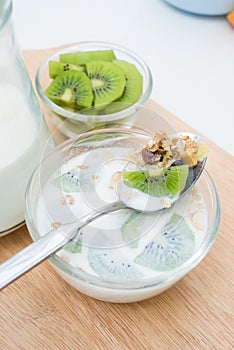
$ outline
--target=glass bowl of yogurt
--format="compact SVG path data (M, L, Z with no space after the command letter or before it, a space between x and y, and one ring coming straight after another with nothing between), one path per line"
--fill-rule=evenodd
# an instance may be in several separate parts
M91 41L89 42L81 42L58 51L57 49L42 63L38 69L36 76L36 87L39 95L44 105L46 114L50 117L51 121L59 128L62 133L69 137L73 137L81 133L95 128L120 127L121 123L130 123L134 118L135 111L145 104L151 95L153 81L150 69L143 59L133 52L121 46L112 43L104 42ZM79 94L83 94L83 81L74 86L74 84L69 82L79 78L85 80L86 85L88 76L91 83L91 89L93 93L92 101L89 99L79 103ZM66 84L58 99L51 96L61 89L60 85ZM48 95L47 90L50 85L57 81L52 92ZM111 100L104 94L109 94L112 96L113 91L113 102L106 102ZM118 74L122 75L115 81L114 73ZM90 88L84 93L90 97ZM81 58L74 57L77 53L81 54ZM76 102L70 104L70 98ZM98 67L93 67L93 61ZM64 78L62 82L60 77ZM102 64L100 68L100 60ZM101 95L101 99L97 98Z
M50 263L63 279L77 290L96 299L112 302L122 303L140 301L154 296L168 289L200 263L209 251L216 237L219 225L220 215L219 199L214 183L205 170L192 190L169 208L151 213L145 213L126 208L103 216L78 231L75 238L49 258ZM85 215L118 199L115 186L118 181L118 175L142 148L152 135L139 129L113 129L109 128L88 132L71 139L58 146L44 159L31 178L26 195L26 224L34 241L52 229L59 229L60 224L82 219Z

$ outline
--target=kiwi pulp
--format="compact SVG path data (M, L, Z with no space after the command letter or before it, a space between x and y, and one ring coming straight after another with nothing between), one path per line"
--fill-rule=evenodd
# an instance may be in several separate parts
M152 175L146 170L124 172L122 173L124 184L130 187L135 188L140 191L148 194L152 196L161 197L167 197L174 198L185 188L189 169L188 165L181 165L179 166L170 166L172 167L162 169L159 175Z
M114 101L122 96L124 89L126 83L124 74L121 68L111 62L99 61L91 61L86 64L86 68L89 79L90 78L92 86L94 97L94 106L98 109L102 108L106 105Z
M137 102L140 98L142 94L143 88L143 78L141 74L136 67L132 64L123 60L114 60L113 63L120 67L123 71L125 76L126 83L122 96L117 100L106 107L105 112L108 114L115 113L120 111L129 107L133 104Z
M69 171L61 175L60 180L61 187L63 191L68 193L71 192L79 192L81 191L80 186L80 180L78 175L77 172L71 171Z
M64 173L56 179L55 180L54 185L60 188L63 192L68 193L83 192L92 191L92 182L89 181L87 174L80 174L78 170L79 169L74 168Z
M159 233L158 233L153 240L146 244L143 250L139 255L135 257L134 262L137 264L159 271L165 271L173 269L180 265L184 262L191 257L194 251L195 239L194 234L188 225L183 217L175 213L171 217L169 221Z
M119 102L124 102L133 104L134 103L138 101L141 96L142 92L143 82L143 78L141 74L134 65L130 63L123 60L114 60L113 63L114 63L122 69L125 75L126 83L126 84L123 95L121 97L118 101Z
M53 61L49 61L49 74L52 79L53 79L59 74L64 71L68 71L72 70L79 71L84 71L84 67L83 66L79 66L72 64L61 62Z
M93 269L102 279L106 281L123 282L127 282L131 281L136 280L142 277L142 275L133 262L126 257L121 255L119 252L112 249L89 249L88 257L90 265Z
M58 105L63 107L67 107L74 110L78 110L91 107L93 99L92 86L90 81L86 74L83 72L71 70L60 73L52 82L45 92L48 98Z
M71 64L78 65L85 65L87 62L100 60L105 61L111 61L115 59L116 58L114 53L113 50L98 50L94 51L87 51L83 52L83 51L69 53L61 54L59 58L61 63L62 62L69 63Z

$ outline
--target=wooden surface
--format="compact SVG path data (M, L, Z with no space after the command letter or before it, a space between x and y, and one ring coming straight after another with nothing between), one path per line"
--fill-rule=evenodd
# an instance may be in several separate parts
M88 349L144 349L151 350L176 349L180 350L187 349L234 349L233 334L233 269L233 211L234 203L233 180L234 168L232 156L208 140L211 150L207 167L216 184L219 193L221 204L221 221L218 236L210 252L200 264L173 287L160 295L145 301L129 304L114 304L97 301L78 292L64 282L46 261L0 292L0 350L32 349L36 350L59 349L63 350ZM1 262L31 242L26 226L0 239L0 258ZM33 81L36 68L48 51L25 52L26 62ZM163 116L177 128L184 130L190 130L190 128L155 103L150 102L150 107ZM222 123L219 130L222 132Z

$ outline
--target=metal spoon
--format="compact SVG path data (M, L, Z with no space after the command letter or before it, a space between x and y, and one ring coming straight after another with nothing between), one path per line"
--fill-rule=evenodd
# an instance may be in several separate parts
M129 197L126 186L121 182L117 190L119 197L119 201L107 205L97 210L90 213L82 218L82 222L77 223L77 220L72 222L60 225L57 229L52 230L4 262L0 266L0 290L2 289L48 257L66 245L70 241L75 238L80 229L102 216L119 210L129 208L144 212L151 212L163 209L165 206L159 198L150 196L147 197L147 202L141 201L136 206L136 202ZM180 199L186 194L197 181L205 167L206 159L205 157L203 161L193 168L192 176L190 176L183 191L171 202L171 204ZM179 135L187 135L192 139L199 141L199 137L190 133L179 133ZM127 196L122 194L127 193ZM136 196L132 196L133 199Z

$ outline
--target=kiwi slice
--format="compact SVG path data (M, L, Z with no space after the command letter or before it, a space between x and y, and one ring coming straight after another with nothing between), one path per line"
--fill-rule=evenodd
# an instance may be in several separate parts
M64 107L70 108L74 110L78 110L91 107L93 99L92 86L90 80L84 72L76 71L66 71L59 74L51 83L45 92L48 98L58 105Z
M83 71L85 70L83 66L79 66L72 64L61 62L53 61L49 61L49 74L52 79L53 79L59 74L64 71L68 71L72 70L79 71Z
M88 256L89 263L93 270L103 279L108 281L121 282L126 282L135 280L142 277L140 276L142 275L133 262L126 257L120 254L118 250L108 249L89 249Z
M92 184L90 180L89 181L88 176L87 174L82 174L84 175L79 174L77 169L73 169L69 171L62 174L59 178L55 179L54 184L55 185L62 189L62 191L67 192L65 193L79 192L83 191L86 192L90 190L92 190Z
M139 243L139 239L141 234L141 232L139 228L139 221L136 219L140 216L139 212L133 211L130 215L128 219L125 221L121 227L121 233L122 237L125 242L129 243L130 247L135 248L137 248Z
M169 221L159 233L155 237L152 241L146 244L143 251L139 255L135 257L134 261L135 263L146 267L152 269L160 271L166 271L175 268L180 265L184 262L191 257L194 251L195 241L194 234L188 225L183 217L175 213L171 217Z
M87 74L91 81L94 97L94 104L97 109L101 109L106 105L121 97L123 93L126 82L123 70L115 64L111 62L98 61L87 62L86 66Z
M143 88L143 78L141 74L134 65L130 63L123 60L114 60L113 63L114 63L122 69L125 75L126 83L126 84L123 95L121 97L118 101L119 102L124 102L133 104L134 103L138 101L141 96Z
M79 231L75 238L67 244L65 245L64 249L72 253L81 253L82 251L82 231Z
M134 65L130 63L123 60L114 60L113 63L120 67L123 71L125 75L126 84L124 90L124 91L121 97L113 103L107 106L105 110L106 114L110 114L118 112L127 108L138 101L142 94L143 88L143 78L141 74Z
M68 243L64 248L66 250L72 253L81 253L82 251L82 242L80 241L74 242L76 241L72 241Z
M63 191L68 193L71 192L80 192L81 190L81 185L80 180L77 173L74 171L69 171L61 175L60 180L60 184Z
M138 171L122 172L123 180L126 185L130 187L135 188L140 191L156 197L166 196L171 198L175 197L185 188L189 169L188 165L181 165L179 166L170 166L172 167L162 169L159 175L155 175L151 176L149 172L144 170Z
M87 63L87 62L100 60L105 61L111 61L115 59L116 58L113 50L98 50L94 51L89 51L81 52L83 51L70 53L61 54L60 57L60 61L63 62L72 64L77 65L83 65Z

